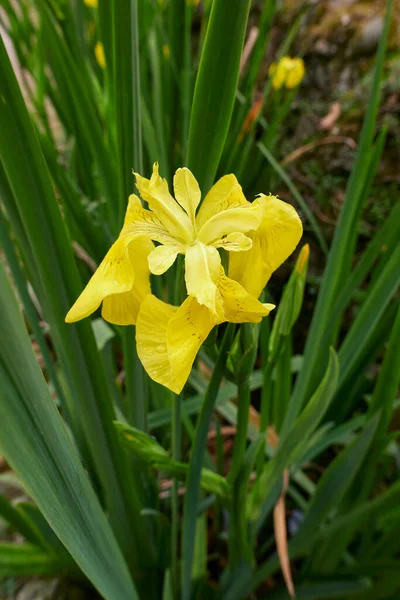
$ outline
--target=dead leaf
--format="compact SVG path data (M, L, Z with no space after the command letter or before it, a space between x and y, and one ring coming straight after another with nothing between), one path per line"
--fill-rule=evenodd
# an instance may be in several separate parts
M296 597L293 582L288 551L287 534L285 507L285 498L287 489L289 482L289 472L286 468L283 474L283 486L281 494L274 508L273 515L274 525L274 529L276 545L282 571L286 586L292 599Z
M341 104L338 102L334 102L336 103L331 104L327 115L321 119L320 124L320 128L324 130L330 130L333 128L341 114Z

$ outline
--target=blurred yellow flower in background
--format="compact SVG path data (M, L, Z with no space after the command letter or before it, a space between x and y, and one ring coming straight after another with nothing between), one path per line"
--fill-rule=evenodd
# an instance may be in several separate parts
M296 88L301 82L305 74L305 67L303 59L298 57L292 59L292 58L285 56L280 59L278 63L272 63L269 69L269 74L272 79L272 87L277 90L284 86L288 89Z
M84 4L89 7L94 8L98 8L98 0L84 0Z
M101 42L97 42L94 49L95 57L98 64L102 69L106 69L106 62L104 48L103 44Z

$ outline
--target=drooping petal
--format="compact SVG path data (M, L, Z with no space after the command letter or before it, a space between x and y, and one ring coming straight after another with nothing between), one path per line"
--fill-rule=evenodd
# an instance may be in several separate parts
M168 184L166 179L160 177L158 169L158 163L154 163L153 168L153 174L149 180L136 173L136 185L142 198L147 201L150 208L173 237L180 242L183 242L192 240L194 233L189 217L182 209L169 192Z
M141 301L150 291L150 286L148 262L148 256L155 246L148 238L130 240L127 236L117 240L110 249L100 265L79 297L68 313L65 319L68 323L75 322L88 316L96 310L103 300L102 316L106 320L117 325L126 325L135 323L138 310Z
M165 386L176 393L180 393L188 378L196 355L201 345L208 335L215 323L210 316L210 311L204 306L199 305L195 298L188 297L180 307L174 307L158 299L152 295L148 295L142 302L137 319L136 330L136 338L138 355L148 375L155 381Z
M233 252L237 252L248 251L252 246L252 240L248 237L242 233L235 232L228 235L222 239L215 241L213 244L214 247L219 248L220 247L228 251Z
M221 317L221 308L216 283L219 277L221 260L217 249L199 242L194 245L187 247L185 259L185 278L188 295L196 297L199 304L207 306L213 313L217 317Z
M259 227L260 217L258 208L254 203L251 205L225 210L211 217L202 227L198 233L198 239L205 244L212 244L224 236L234 232L239 232L246 233Z
M117 240L111 247L100 265L75 303L67 314L65 320L68 323L76 322L88 316L98 308L105 297L114 294L119 294L131 291L134 280L134 269L129 258L127 247L130 241L128 237Z
M226 320L230 322L237 323L252 322L257 323L261 321L262 317L267 316L276 306L272 304L264 304L258 301L255 297L251 295L237 282L227 277L221 268L221 273L218 282L218 288L222 296L225 316Z
M274 271L290 256L296 247L302 235L302 223L294 207L274 196L266 196L262 194L253 204L259 206L261 214L260 226L251 235L253 243L251 250L245 253L235 253L230 257L229 268L229 277L237 281L254 297L258 297Z
M167 343L169 358L172 370L175 376L177 390L181 391L189 376L195 358L201 346L216 323L208 308L199 304L196 299L192 297L188 297L179 308L169 322L167 326Z
M165 386L176 393L181 391L171 367L167 346L167 324L177 311L177 307L172 306L158 299L154 295L149 295L142 301L139 311L136 324L136 334L137 352L140 360L144 368L150 377L155 381Z
M152 273L155 275L160 275L164 273L171 267L175 260L179 252L183 248L176 246L166 246L160 245L153 250L149 255L148 260L150 271Z
M174 192L176 200L184 209L190 218L193 225L195 221L196 210L201 200L201 192L197 181L189 169L185 168L179 168L174 175Z
M165 245L176 246L176 240L153 212L143 208L140 200L136 195L132 194L129 198L128 206L125 217L124 224L120 237L128 236L131 239L138 237L146 237Z
M217 214L228 209L236 208L250 205L243 193L242 188L236 178L233 174L228 174L219 179L213 186L207 194L200 208L196 219L196 223L198 230L212 217Z

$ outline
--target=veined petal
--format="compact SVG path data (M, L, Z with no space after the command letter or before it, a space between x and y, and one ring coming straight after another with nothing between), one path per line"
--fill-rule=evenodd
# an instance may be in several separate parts
M149 180L136 173L136 185L142 198L148 202L149 207L155 214L164 226L175 239L181 242L193 240L194 232L189 217L170 194L166 179L160 177L158 169L158 163L154 163L153 168L153 174Z
M134 270L134 282L131 290L128 292L110 295L104 298L102 309L102 318L109 322L118 325L135 325L139 309L141 303L146 296L151 293L150 278L148 259L154 248L154 244L148 239L144 238L139 238L132 241L128 246L128 251L129 259Z
M175 260L181 248L177 246L164 246L162 245L155 248L150 254L148 258L149 268L151 273L155 275L160 275L164 273L171 267Z
M252 240L248 237L242 233L234 232L221 239L216 241L212 245L217 248L221 247L226 250L231 252L235 252L248 251L252 246Z
M174 175L174 192L176 200L184 209L188 215L193 225L195 221L196 210L201 200L201 192L197 181L189 169L185 168L179 168Z
M75 303L67 314L65 320L68 323L76 322L88 316L98 308L105 297L114 294L119 294L131 291L134 280L134 270L130 260L127 249L130 239L126 237L118 240L113 244L100 265Z
M166 228L154 213L143 208L140 200L137 196L132 194L129 198L128 206L125 217L123 228L120 235L121 238L127 236L131 239L137 237L146 237L165 245L176 246L176 241Z
M199 210L196 220L198 230L212 217L220 212L225 210L242 206L249 206L250 204L246 199L243 193L242 188L233 174L228 174L219 179L213 186L207 194Z
M175 377L177 393L181 391L189 376L195 358L202 344L205 340L216 323L207 307L200 305L194 297L188 297L178 309L167 325L167 345L169 358L172 371Z
M181 389L172 370L167 347L167 324L177 311L177 307L172 306L158 299L154 295L149 295L142 302L138 314L136 326L136 334L137 350L139 358L144 368L150 377L155 381L165 386L174 392L179 393Z
M216 283L219 276L221 263L219 254L216 248L210 247L199 242L194 245L187 247L185 259L185 278L188 295L196 297L199 304L207 306L214 314L218 318L222 316L220 303Z
M258 206L253 203L252 205L225 210L213 216L203 225L198 234L198 239L205 244L214 244L215 241L233 232L239 232L246 233L259 227L260 218Z
M272 304L263 304L250 294L237 282L227 277L221 268L221 274L218 283L218 288L221 294L223 301L225 317L227 321L235 323L252 322L257 323L261 321L262 317L267 316L271 310L276 306Z
M266 196L262 194L254 203L260 207L261 220L260 225L251 235L253 243L251 250L244 254L236 253L230 257L229 268L229 277L237 281L254 297L258 297L274 271L289 257L296 247L302 235L302 223L294 207L274 196Z

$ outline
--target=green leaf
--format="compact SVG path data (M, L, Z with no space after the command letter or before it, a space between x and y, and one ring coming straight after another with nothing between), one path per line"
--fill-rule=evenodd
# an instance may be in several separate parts
M344 450L329 466L319 482L304 519L297 534L298 539L311 539L312 535L318 527L322 526L329 513L338 506L355 478L368 450L376 429L378 421L378 415L367 424L363 431L355 442Z
M3 317L0 322L0 335L2 342L0 353L0 410L2 417L2 431L0 450L16 473L23 481L28 492L35 501L51 526L77 563L107 600L124 600L137 597L132 581L118 545L91 486L75 449L55 405L36 360L10 283L0 261L0 286L2 290L0 306Z
M297 457L303 455L303 448L307 441L322 419L335 393L339 375L339 363L335 352L331 347L330 359L328 367L324 377L310 401L299 417L285 436L281 438L276 454L266 466L257 480L248 498L247 507L247 513L250 521L258 521L262 505L282 476L284 469L292 462L296 463Z
M357 222L360 212L360 208L364 203L363 193L368 178L370 163L375 159L371 152L379 104L386 46L389 30L392 0L388 0L384 28L380 39L369 103L362 129L355 163L352 170L338 224L335 230L335 234L325 270L306 345L303 367L297 380L295 390L285 418L284 431L285 433L293 422L301 407L315 387L319 374L325 363L325 357L330 340L326 341L323 347L321 343L324 337L325 328L329 325L331 318L331 312L335 304L336 299L350 272L353 258L354 238L358 231Z
M214 0L208 25L195 87L190 123L187 162L187 166L195 175L204 194L212 187L227 135L233 109L241 57L250 5L250 0Z
M3 543L0 543L0 577L52 576L65 574L71 569L71 565L66 565L63 559L54 554L49 553L35 546Z

